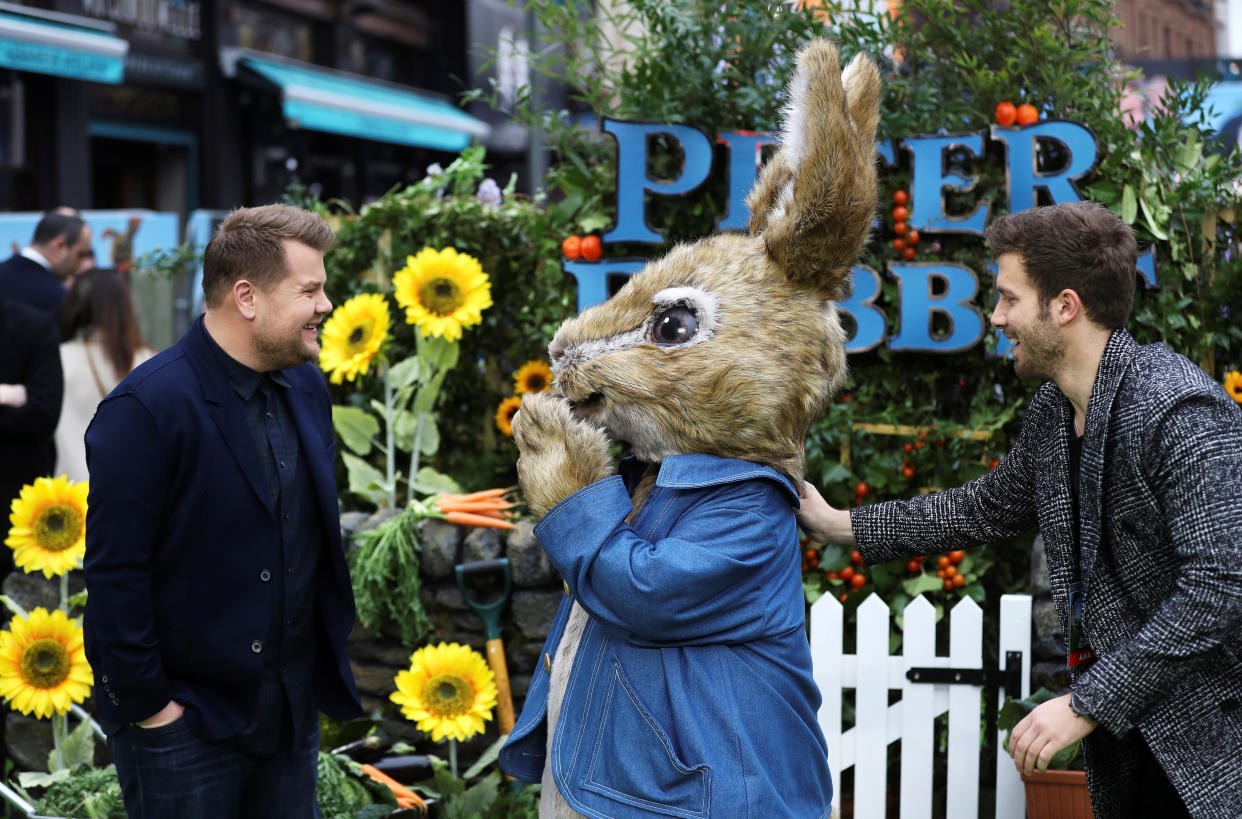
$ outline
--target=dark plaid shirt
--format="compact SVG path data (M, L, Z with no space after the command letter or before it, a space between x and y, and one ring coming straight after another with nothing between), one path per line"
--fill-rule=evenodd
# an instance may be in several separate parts
M267 500L279 519L280 541L272 568L261 571L260 583L274 583L272 610L267 642L261 647L265 657L265 670L254 718L236 741L243 749L257 753L271 753L288 748L316 724L310 689L310 674L315 652L316 621L313 595L323 534L309 471L302 460L297 429L288 406L290 383L281 371L258 373L233 359L213 342L209 345L244 406L246 419L262 463L267 491Z

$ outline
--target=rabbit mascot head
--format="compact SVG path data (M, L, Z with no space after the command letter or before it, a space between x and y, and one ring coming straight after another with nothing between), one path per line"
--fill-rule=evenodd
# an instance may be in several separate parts
M526 396L514 421L521 489L539 523L535 532L565 580L568 595L501 763L521 778L542 778L549 815L663 816L818 816L832 790L814 712L820 698L810 675L794 518L807 430L846 378L845 335L835 305L869 233L877 198L874 136L879 114L880 77L874 65L860 54L841 72L837 49L825 40L804 47L786 97L780 148L764 168L747 201L751 215L747 235L722 234L677 247L636 274L614 297L563 323L549 349L555 380L552 392ZM743 699L754 684L778 706L758 720L731 713L718 700L725 688ZM618 476L608 451L612 439L628 442L633 453ZM749 663L748 650L770 661Z

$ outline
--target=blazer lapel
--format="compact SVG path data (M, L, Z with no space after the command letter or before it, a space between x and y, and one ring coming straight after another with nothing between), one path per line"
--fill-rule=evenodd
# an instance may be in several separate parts
M295 383L288 391L288 405L296 426L302 453L314 486L326 532L339 531L339 504L335 488L333 451L330 439L325 440L325 431L314 417L314 394L297 384L290 370L285 373Z
M1123 375L1138 346L1125 329L1118 329L1111 336L1103 354L1089 401L1082 450L1079 485L1081 576L1085 589L1088 585L1100 542L1103 513L1102 481L1109 422Z
M198 376L204 399L210 405L209 412L226 445L255 494L270 515L274 515L262 466L254 444L254 439L246 420L244 408L240 398L228 383L227 376L212 358L212 353L204 336L206 332L201 317L185 336L185 346L187 357Z

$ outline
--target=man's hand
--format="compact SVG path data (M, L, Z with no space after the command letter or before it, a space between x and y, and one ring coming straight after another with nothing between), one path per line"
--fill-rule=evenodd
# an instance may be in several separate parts
M170 700L160 711L150 717L135 723L139 728L150 729L157 728L172 723L181 717L184 711L183 706L174 700Z
M8 406L16 408L20 408L26 404L28 399L26 387L22 384L0 384L0 406Z
M1070 694L1040 704L1014 727L1009 743L1010 753L1020 773L1031 774L1036 767L1042 773L1046 771L1051 760L1057 752L1090 734L1097 726L1096 721L1075 714L1070 707Z
M836 509L827 504L815 487L803 481L798 489L802 505L796 514L798 524L812 541L819 543L833 543L853 545L855 540L848 511Z

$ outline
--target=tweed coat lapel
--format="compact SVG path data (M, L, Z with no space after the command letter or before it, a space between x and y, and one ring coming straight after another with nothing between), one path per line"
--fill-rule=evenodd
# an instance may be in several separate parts
M1088 405L1079 476L1080 557L1081 563L1080 571L1084 589L1088 588L1100 541L1103 516L1103 473L1110 419L1114 416L1113 408L1124 372L1139 348L1127 331L1120 328L1112 334L1102 356Z

